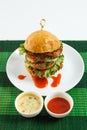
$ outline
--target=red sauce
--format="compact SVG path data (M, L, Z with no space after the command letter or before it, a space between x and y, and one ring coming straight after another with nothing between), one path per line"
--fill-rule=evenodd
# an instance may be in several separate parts
M68 101L66 99L59 97L57 97L52 99L48 102L47 106L50 111L56 114L61 114L66 112L70 109L70 105Z
M57 77L53 76L52 77L53 81L51 85L53 87L57 87L60 83L61 78L61 74L58 74Z
M18 79L22 80L25 79L26 76L22 75L18 75Z
M36 76L32 76L35 86L39 88L45 88L47 86L48 82L49 81L45 78L40 78Z

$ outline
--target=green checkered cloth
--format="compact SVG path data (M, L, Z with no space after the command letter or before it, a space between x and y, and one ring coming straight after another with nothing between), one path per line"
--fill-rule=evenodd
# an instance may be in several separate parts
M80 82L72 89L67 92L73 97L74 101L74 107L70 114L66 117L61 119L56 119L48 115L44 107L42 111L38 116L37 116L33 118L25 118L19 115L15 108L14 103L16 96L21 93L21 91L12 85L12 84L9 80L6 74L6 66L7 60L11 54L15 49L19 47L20 44L24 42L25 41L0 41L0 130L87 130L87 41L62 41L76 49L81 55L84 61L85 65L85 70L84 75Z

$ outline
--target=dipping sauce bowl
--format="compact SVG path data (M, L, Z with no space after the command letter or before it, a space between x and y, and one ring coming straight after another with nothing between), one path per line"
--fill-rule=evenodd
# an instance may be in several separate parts
M72 98L68 93L64 92L54 92L56 93L52 93L48 95L47 96L45 99L45 106L46 110L50 116L51 115L53 117L57 118L61 118L67 116L71 111L73 107L74 103Z
M43 99L41 95L35 92L24 92L20 94L19 94L16 99L15 102L15 107L16 109L22 116L30 118L30 117L34 117L38 115L41 111L43 107Z

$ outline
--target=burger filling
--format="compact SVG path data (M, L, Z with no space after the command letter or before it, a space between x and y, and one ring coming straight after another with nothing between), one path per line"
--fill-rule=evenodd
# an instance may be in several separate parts
M40 53L34 53L30 52L25 49L23 44L21 44L19 50L20 54L24 54L25 52L25 65L27 69L30 73L31 74L33 75L31 76L37 76L41 78L46 78L50 77L63 67L64 55L62 54L63 46L61 43L61 47L58 49L52 52Z

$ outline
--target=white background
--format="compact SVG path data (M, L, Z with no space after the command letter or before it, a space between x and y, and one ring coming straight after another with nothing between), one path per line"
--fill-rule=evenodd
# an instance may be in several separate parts
M30 33L39 29L40 29L39 23L40 21L40 19L45 18L46 20L46 24L44 29L49 31L54 34L61 40L87 40L87 0L0 0L0 40L24 40Z

